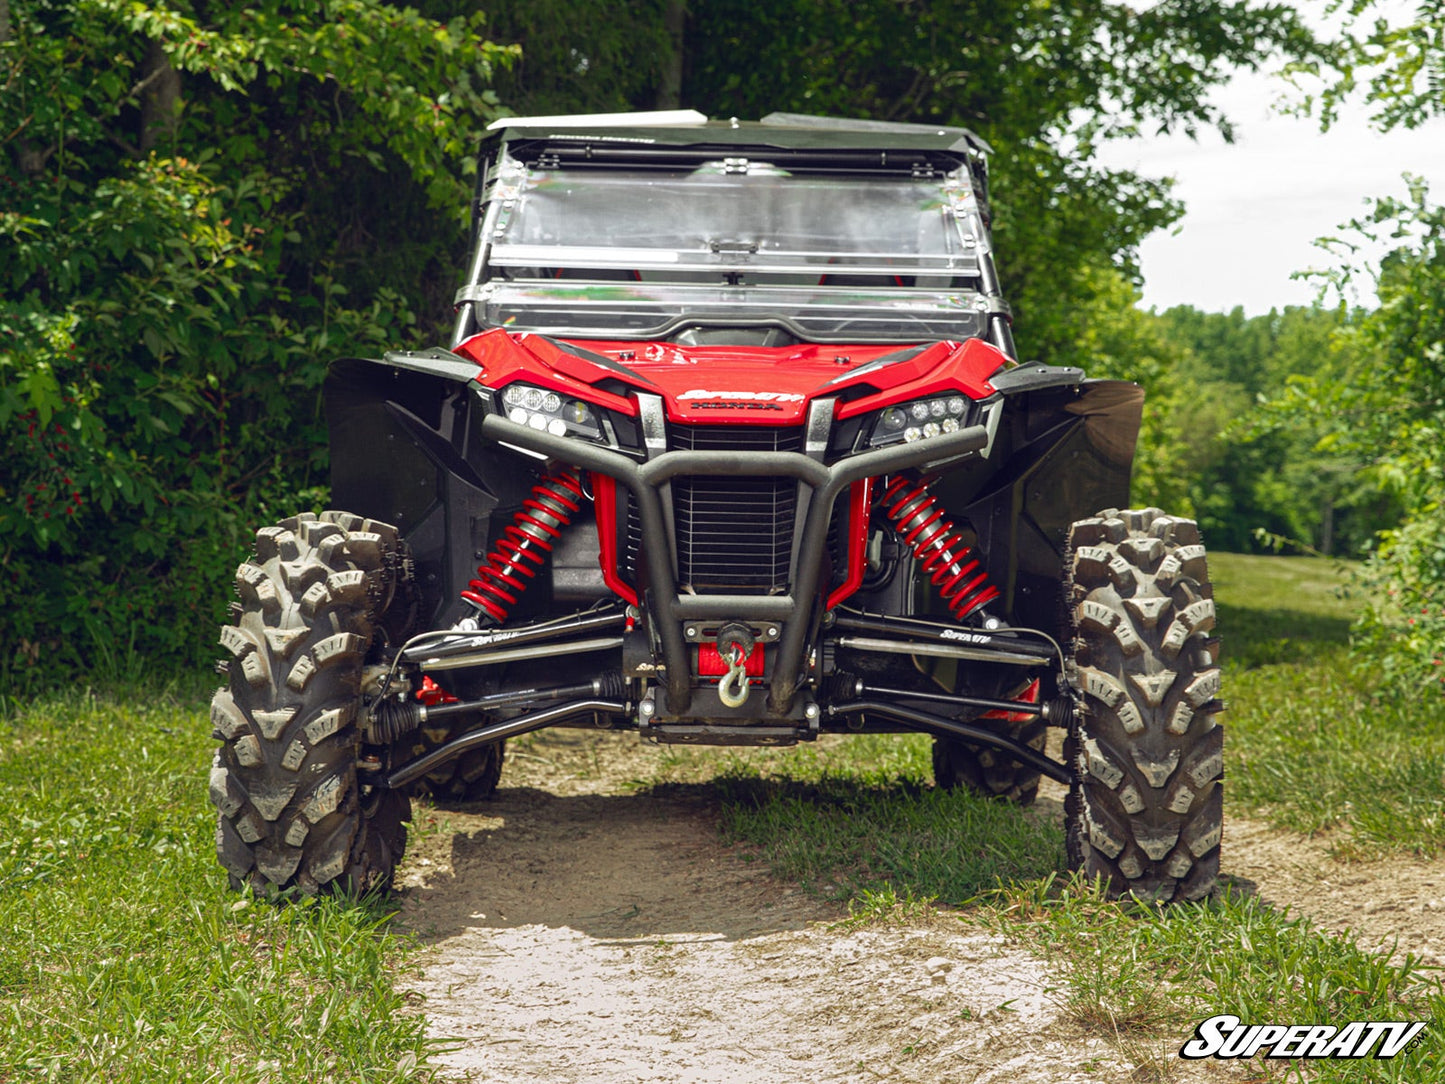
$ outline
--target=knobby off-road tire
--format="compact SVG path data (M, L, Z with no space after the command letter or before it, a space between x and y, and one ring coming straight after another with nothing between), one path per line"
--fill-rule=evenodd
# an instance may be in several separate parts
M934 776L937 785L946 789L963 787L986 797L995 797L1026 806L1036 801L1041 776L1039 772L1020 763L1001 750L978 746L961 740L938 738L933 743L932 757ZM1047 728L1043 721L1035 717L1023 722L1011 722L1000 719L977 719L975 723L1008 735L1042 752L1046 744Z
M407 595L409 568L393 527L345 513L326 512L319 516L304 514L258 532L255 556L238 567L236 582L241 601L236 623L222 627L220 643L229 650L228 683L213 698L211 715L220 745L211 774L210 796L219 813L217 850L235 888L248 886L260 895L293 888L307 894L334 888L357 894L386 887L403 851L410 801L398 792L370 786L357 774L362 742L360 676L368 652L379 647Z
M1220 676L1217 642L1206 638L1216 619L1204 552L1196 524L1152 508L1139 511L1107 511L1071 526L1066 554L1065 600L1076 632L1068 671L1081 706L1065 752L1076 776L1066 803L1067 846L1071 863L1090 877L1105 877L1111 895L1163 901L1200 899L1213 889L1219 870L1222 812L1223 727L1218 726Z
M468 750L459 757L445 763L412 784L412 794L429 796L439 805L464 804L486 800L492 797L499 783L503 765L505 745L505 741ZM424 727L418 731L411 751L404 759L411 760L430 752L454 737L458 737L477 726L475 720L451 726Z

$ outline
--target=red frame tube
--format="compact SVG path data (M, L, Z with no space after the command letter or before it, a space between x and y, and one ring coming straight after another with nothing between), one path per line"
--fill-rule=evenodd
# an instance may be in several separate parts
M605 585L616 595L633 605L639 605L639 597L634 588L620 578L617 540L618 528L616 510L616 481L612 477L596 472L591 472L600 566Z

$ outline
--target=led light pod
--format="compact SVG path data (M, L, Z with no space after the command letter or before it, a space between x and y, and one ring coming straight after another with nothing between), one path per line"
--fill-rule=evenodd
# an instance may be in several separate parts
M967 424L970 401L954 392L890 406L876 413L870 429L865 429L867 436L861 447L874 448L935 438L941 435L957 432Z
M575 437L599 443L608 443L599 418L599 411L584 400L568 398L556 392L524 383L513 383L500 394L500 409L510 422L558 437Z

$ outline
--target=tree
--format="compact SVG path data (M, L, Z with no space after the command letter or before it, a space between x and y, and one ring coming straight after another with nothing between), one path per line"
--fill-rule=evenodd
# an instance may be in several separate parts
M1362 314L1317 307L1293 307L1250 318L1239 307L1228 313L1207 313L1182 305L1157 316L1161 334L1181 352L1172 374L1178 394L1178 442L1171 453L1190 465L1189 494L1196 514L1213 548L1240 551L1265 548L1261 536L1330 553L1360 554L1372 546L1375 533L1389 522L1392 503L1358 478L1364 460L1355 449L1321 446L1338 427L1337 420L1315 415L1307 425L1299 415L1282 416L1277 406L1262 408L1264 401L1282 402L1297 395L1301 382L1323 379L1346 363L1338 337L1348 322Z
M194 599L222 600L216 588L249 519L320 498L325 450L316 391L331 355L408 340L416 304L435 302L413 284L423 267L457 247L474 142L496 105L485 84L510 53L481 39L479 16L438 23L391 5L345 0L316 4L266 0L243 9L223 4L113 0L10 0L0 17L0 446L0 636L7 669L46 656L50 668L138 651L195 657L215 616Z
M1371 591L1357 638L1369 658L1399 687L1431 686L1445 694L1445 208L1431 201L1425 181L1414 178L1407 199L1377 198L1369 215L1351 226L1367 240L1391 239L1397 246L1375 268L1339 267L1333 278L1340 289L1362 273L1373 278L1379 306L1342 333L1338 348L1347 362L1339 373L1302 383L1300 399L1289 406L1306 419L1330 418L1333 422L1325 446L1357 454L1364 462L1367 477L1401 504L1399 525L1381 533L1379 548L1367 573Z
M490 30L499 40L519 43L521 56L506 72L500 72L494 86L510 111L522 116L626 111L691 105L681 84L681 53L673 31L684 12L678 0L599 0L595 3L580 3L576 0L492 0L472 5L487 12ZM447 4L444 10L456 10L456 4Z
M1356 637L1368 660L1385 674L1392 688L1413 694L1426 687L1445 694L1445 208L1432 201L1424 179L1407 177L1408 196L1376 198L1368 215L1347 225L1348 235L1332 242L1340 262L1327 281L1343 296L1353 279L1371 280L1380 303L1372 312L1342 330L1338 343L1344 363L1340 370L1300 383L1284 410L1309 423L1326 419L1335 423L1325 439L1329 447L1350 449L1364 459L1369 478L1400 501L1403 511L1398 527L1381 533L1379 549L1367 573L1370 591ZM1377 15L1378 4L1355 0L1344 9L1351 20L1335 62L1337 76L1318 97L1306 101L1328 127L1342 102L1357 93L1375 108L1374 123L1383 130L1440 123L1445 112L1445 2L1420 0L1410 17L1398 23ZM1352 238L1390 244L1390 252L1374 267L1360 265Z
M1307 97L1302 104L1306 110L1315 109L1325 127L1335 122L1343 102L1358 96L1373 110L1372 120L1379 129L1414 128L1445 115L1445 0L1415 0L1412 16L1396 22L1382 10L1381 0L1332 0L1329 11L1345 15L1345 27L1341 42L1331 55L1333 75L1317 95ZM1317 61L1302 60L1292 67L1297 74L1321 75L1327 69Z

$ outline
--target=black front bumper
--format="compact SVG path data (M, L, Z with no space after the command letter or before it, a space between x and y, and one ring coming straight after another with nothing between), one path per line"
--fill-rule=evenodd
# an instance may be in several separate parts
M801 679L808 638L820 615L819 586L830 520L837 497L855 481L948 462L989 449L1002 401L985 401L984 422L925 440L845 456L830 466L803 453L767 451L664 451L641 463L616 451L573 438L553 436L490 413L483 418L480 429L486 438L613 478L632 493L638 511L645 561L641 571L651 604L666 675L666 708L670 715L683 715L691 703L691 671L682 623L689 620L732 619L782 624L766 710L772 717L787 717ZM674 574L674 544L669 535L660 489L673 478L687 475L794 477L811 491L787 594L762 596L729 594L681 595Z

